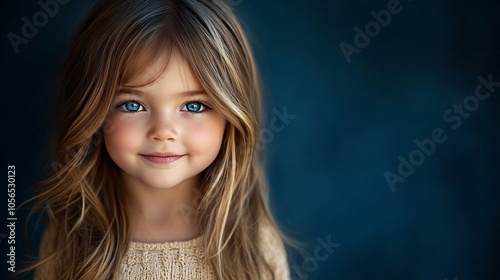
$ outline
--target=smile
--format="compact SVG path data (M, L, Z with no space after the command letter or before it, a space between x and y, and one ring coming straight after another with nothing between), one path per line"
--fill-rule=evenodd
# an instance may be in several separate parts
M175 161L179 159L185 155L172 155L166 156L148 155L142 155L142 154L140 155L149 161L150 161L154 163L164 164L165 163L170 163Z

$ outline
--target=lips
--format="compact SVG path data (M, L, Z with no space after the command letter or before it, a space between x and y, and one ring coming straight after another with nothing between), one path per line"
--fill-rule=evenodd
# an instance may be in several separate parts
M156 153L143 154L139 154L143 157L149 161L154 163L158 163L162 164L169 163L173 162L183 157L185 155L180 155L173 153L162 153L154 152Z
M163 153L159 152L153 152L155 153L142 154L140 155L151 156L163 157L176 156L182 156L174 153L167 152Z

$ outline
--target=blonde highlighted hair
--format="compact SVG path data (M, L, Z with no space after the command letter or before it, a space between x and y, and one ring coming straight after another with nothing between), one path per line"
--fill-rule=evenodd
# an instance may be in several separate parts
M117 167L110 158L102 141L103 134L113 127L105 119L117 89L167 51L178 50L190 66L217 109L227 120L222 146L219 155L203 174L202 195L197 211L203 236L203 252L218 279L263 279L264 275L274 275L259 243L259 232L264 225L269 225L277 236L287 244L293 245L293 241L285 237L276 225L268 207L268 192L262 157L257 147L259 130L262 124L261 89L255 62L248 42L239 23L230 7L221 1L201 0L105 0L99 2L86 18L71 46L63 66L58 95L58 114L55 134L53 159L56 165L52 175L37 186L34 209L42 209L50 219L41 246L42 257L24 270L35 270L39 279L112 279L116 274L130 241L130 226L124 199L116 186L120 184Z

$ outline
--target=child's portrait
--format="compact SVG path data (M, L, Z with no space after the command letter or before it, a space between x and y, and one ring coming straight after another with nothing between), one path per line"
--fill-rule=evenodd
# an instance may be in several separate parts
M500 187L500 58L499 47L500 5L494 1L459 2L395 0L369 1L157 0L43 0L2 2L2 85L4 96L2 151L3 180L0 243L2 257L1 279L71 280L212 279L228 280L357 279L499 279Z

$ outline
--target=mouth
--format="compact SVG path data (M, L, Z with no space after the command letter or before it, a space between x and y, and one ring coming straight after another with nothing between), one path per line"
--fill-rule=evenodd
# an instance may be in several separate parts
M168 163L176 161L185 155L181 155L170 153L151 153L149 154L140 154L141 156L151 162L156 163L160 163L160 164L164 163Z

